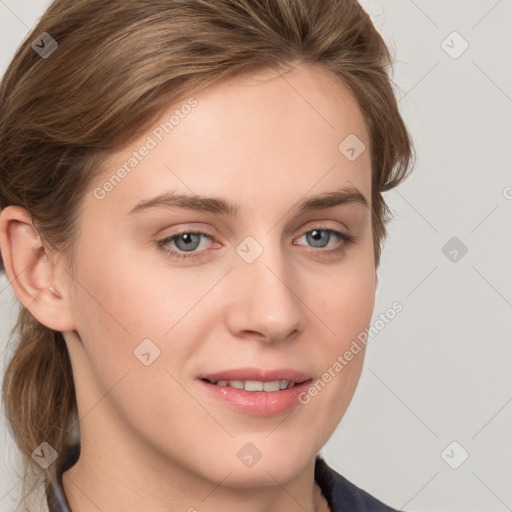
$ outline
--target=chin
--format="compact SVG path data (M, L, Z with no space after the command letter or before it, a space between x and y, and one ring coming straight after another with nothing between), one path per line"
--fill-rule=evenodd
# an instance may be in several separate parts
M276 485L276 480L280 483L285 483L299 476L305 469L310 462L315 458L316 452L309 454L305 451L304 443L297 443L297 446L290 447L282 444L278 447L273 446L268 440L262 443L247 441L238 444L233 458L221 458L225 464L223 476L231 472L225 483L229 487L263 487Z

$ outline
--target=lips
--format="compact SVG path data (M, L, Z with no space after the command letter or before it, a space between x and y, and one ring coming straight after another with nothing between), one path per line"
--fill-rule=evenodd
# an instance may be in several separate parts
M306 381L289 388L276 391L248 391L244 389L237 389L232 387L215 385L204 379L198 381L204 395L218 402L245 415L265 417L273 416L281 414L295 408L301 404L300 398L307 390L311 383L311 380Z
M237 368L230 370L225 370L213 373L206 373L198 377L200 388L210 397L243 414L255 416L276 416L296 407L301 403L299 397L306 392L313 379L305 372L288 368L267 369L257 368ZM269 383L270 388L259 392L263 383ZM277 381L280 385L278 389L276 385ZM281 387L284 382L287 387ZM243 385L244 389L238 389ZM264 389L268 386L263 385Z
M246 367L244 368L239 368L226 370L213 373L203 374L197 377L201 380L207 380L211 382L215 382L221 380L240 380L245 381L249 380L256 381L268 382L284 380L301 383L311 379L310 375L302 371L287 368L279 369L267 369Z

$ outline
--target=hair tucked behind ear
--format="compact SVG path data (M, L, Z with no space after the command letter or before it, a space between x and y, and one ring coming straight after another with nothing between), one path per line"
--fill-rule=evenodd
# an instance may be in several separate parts
M390 214L381 193L398 185L406 178L413 154L413 145L398 109L389 73L392 60L385 43L360 5L352 0L55 0L17 51L0 85L0 209L13 204L27 209L44 243L72 259L83 201L96 177L104 171L101 164L110 153L121 149L148 130L165 109L188 96L226 78L263 69L285 70L297 63L311 64L329 71L350 88L356 98L369 131L372 171L372 222L375 262L377 268ZM72 370L62 335L43 326L22 305L15 331L13 356L5 376L3 398L12 433L28 465L45 475L30 455L43 442L47 442L60 454L67 445L76 409ZM43 59L32 46L46 32L59 45Z

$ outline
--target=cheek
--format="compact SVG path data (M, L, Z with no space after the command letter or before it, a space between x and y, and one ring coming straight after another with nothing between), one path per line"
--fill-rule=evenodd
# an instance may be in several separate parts
M160 436L171 421L168 410L180 410L182 415L187 415L191 405L190 400L173 378L181 380L178 370L181 362L189 357L193 347L180 341L189 337L191 332L184 330L187 325L187 313L206 291L188 286L185 279L177 279L167 285L160 276L151 275L148 271L130 273L130 264L121 257L102 260L101 265L84 270L78 279L84 286L77 289L78 331L85 349L79 352L81 367L87 367L85 380L81 392L84 410L93 409L100 399L102 407L111 406L123 420L142 433L146 429Z
M319 316L330 329L327 334L326 340L331 340L334 347L341 348L370 324L374 306L376 286L376 274L373 256L373 248L371 243L365 243L349 254L345 260L338 265L333 267L320 276L322 286L317 288L316 301Z
M173 395L174 406L185 412L187 402L182 390L170 374L182 382L182 375L187 363L199 348L204 337L200 326L207 321L215 308L208 300L208 291L222 276L224 269L201 273L196 266L190 269L182 268L170 273L165 261L157 265L149 265L147 261L139 261L133 251L115 250L116 243L112 246L96 265L82 265L78 280L83 286L77 286L77 299L75 308L78 318L78 331L84 345L82 365L90 368L91 383L87 399L92 404L116 385L116 393L109 395L116 403L115 408L124 407L127 415L132 408L147 411L140 418L148 418L163 410L163 402ZM183 399L185 404L175 404Z
M322 391L325 410L336 411L332 416L324 418L327 423L334 425L342 416L355 391L361 373L366 346L361 340L371 322L374 307L376 280L372 244L368 243L353 251L347 259L331 270L329 275L321 276L323 284L322 289L317 291L315 309L321 322L327 329L321 328L325 335L318 337L319 349L318 354L323 363L320 371L324 372L327 391Z
M77 286L77 298L74 306L77 316L77 329L84 346L84 351L89 359L88 363L98 379L106 389L129 370L143 365L135 357L134 350L145 339L154 340L159 346L162 333L168 329L172 319L161 313L157 306L164 304L152 277L137 269L145 268L131 262L115 251L107 250L95 266L82 263L78 280L82 286Z
M331 331L324 339L324 366L326 371L329 369L344 377L336 379L336 384L332 387L348 387L355 390L363 362L366 345L361 342L361 333L365 333L371 321L374 306L375 290L375 281L371 272L358 274L354 273L339 283L334 279L332 285L332 300L324 304L324 318ZM334 364L342 360L343 369L338 365L333 368ZM347 389L345 393L338 395L340 399L343 394L350 394Z
M331 304L328 308L329 314L334 324L333 330L338 333L349 333L353 336L365 328L370 323L374 305L375 295L375 273L370 269L361 269L361 272L354 271L338 280L333 279L332 287L336 289L332 291L331 300Z
M373 311L375 294L375 275L372 258L368 265L361 261L354 265L347 265L345 269L332 275L328 285L319 297L320 310L320 318L330 329L322 331L327 334L318 338L319 347L317 353L322 362L319 375L309 396L304 397L305 407L311 407L309 414L312 431L319 433L316 439L318 450L329 439L344 415L354 395L361 373L364 360L366 346L358 337L369 327Z
M88 245L109 247L95 265L83 264L79 279L83 286L78 288L77 312L81 317L82 328L92 327L96 333L100 333L114 345L122 342L122 346L130 345L132 349L145 338L162 338L201 298L211 285L209 281L193 275L191 270L179 269L171 275L164 260L158 265L150 264L143 258L144 254L129 247L119 250L120 243L95 242ZM94 253L89 261L99 256ZM95 325L90 326L92 318Z

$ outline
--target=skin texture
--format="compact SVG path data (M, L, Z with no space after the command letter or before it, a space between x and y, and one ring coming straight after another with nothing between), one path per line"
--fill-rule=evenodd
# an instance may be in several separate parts
M0 243L10 279L26 268L12 283L15 293L41 323L63 332L73 364L81 426L82 452L79 462L64 474L64 489L74 511L239 511L253 512L325 509L314 481L314 457L336 429L354 394L364 360L364 348L308 403L276 416L260 417L241 413L205 393L197 375L236 367L295 368L319 379L370 323L374 305L376 280L369 206L352 203L298 215L297 201L346 186L357 187L371 205L371 176L368 132L354 98L340 80L319 68L301 65L282 75L269 71L223 81L193 96L199 103L101 200L92 194L146 141L150 132L109 158L103 174L85 198L76 250L76 266L70 276L59 253L38 257L38 238L24 209L7 207L0 217ZM176 208L151 208L134 215L127 214L139 201L169 191L220 197L241 206L236 217ZM185 230L207 234L194 251L200 257L176 260L157 246L157 242ZM320 228L349 233L357 239L343 253L327 255L324 251L344 245L335 235L316 246L305 234ZM368 148L354 161L349 161L337 148L349 134L355 134ZM248 264L235 249L249 235L264 249L255 262ZM147 367L133 353L145 338L153 341L161 354ZM249 441L263 454L260 460L248 469L236 454ZM177 239L166 246L187 254ZM179 105L173 105L161 117L166 121Z

